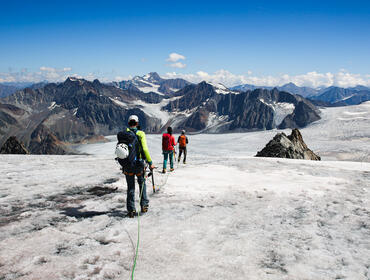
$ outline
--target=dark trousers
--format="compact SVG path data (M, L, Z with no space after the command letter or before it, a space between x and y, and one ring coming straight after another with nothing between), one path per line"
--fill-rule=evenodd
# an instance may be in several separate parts
M186 160L187 151L186 147L179 147L179 151L178 162L180 161L182 153L184 153L184 157L183 161L185 164Z
M135 175L132 176L128 175L124 175L126 176L127 188L127 211L130 212L135 211ZM141 207L146 206L150 203L147 197L146 190L146 186L144 176L144 174L143 174L139 176L136 176L137 178L140 193L142 194L141 197L140 203Z

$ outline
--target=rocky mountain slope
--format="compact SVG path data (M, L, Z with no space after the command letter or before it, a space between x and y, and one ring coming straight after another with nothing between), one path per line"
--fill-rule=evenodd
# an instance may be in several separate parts
M222 92L210 84L203 82L197 85L190 85L176 93L182 97L168 103L163 109L173 112L181 113L186 117L181 121L176 122L175 128L179 129L183 128L193 131L203 130L205 132L223 132L235 130L257 130L272 129L277 127L282 128L288 128L303 127L312 122L320 118L317 110L314 105L302 97L285 92L278 91L277 89L270 90L258 89L251 91L238 93L224 90Z
M157 92L152 91L144 92L139 89L141 84L137 83L138 87L128 87L124 89L111 85L104 84L96 80L92 82L81 79L69 78L64 82L58 84L52 83L39 87L25 89L5 98L0 99L0 146L11 136L17 136L25 145L31 153L39 153L63 154L69 152L69 144L84 141L95 136L114 134L126 126L128 115L135 114L139 115L141 127L146 131L157 133L163 131L168 125L172 125L176 131L183 129L194 132L209 132L214 133L271 129L276 127L283 128L303 127L320 118L316 109L309 101L300 96L277 90L266 90L258 89L253 91L241 92L231 90L221 84L214 84L203 82L196 84L191 84L178 79L174 80L166 80L161 78L155 73L151 73L141 78L133 79L136 83L140 79L157 86ZM165 93L158 90L163 84L173 88L185 86L175 92L171 90Z
M138 97L115 87L102 84L97 80L93 82L80 79L68 78L63 84L48 84L44 87L39 89L27 88L1 100L0 113L0 123L2 124L0 132L1 138L0 145L10 136L15 135L28 147L31 153L55 153L62 154L68 151L67 146L62 147L62 142L75 142L94 135L104 135L116 133L126 125L128 115L135 114L139 115L143 126L148 131L155 131L159 130L160 121L148 117L140 108L126 105Z

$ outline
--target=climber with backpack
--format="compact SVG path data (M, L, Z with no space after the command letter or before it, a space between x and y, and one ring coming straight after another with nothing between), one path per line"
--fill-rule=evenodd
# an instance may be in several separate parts
M143 131L138 129L139 119L137 115L131 115L128 120L128 128L125 130L118 133L117 136L118 142L116 148L116 152L117 160L122 167L122 170L125 175L127 184L127 207L128 215L131 219L136 215L135 202L135 175L139 184L141 213L144 213L148 211L149 203L146 192L145 175L145 160L148 164L151 171L155 168L151 159L146 140L146 136Z
M176 146L176 142L174 137L172 134L172 127L168 127L167 129L167 133L164 133L162 136L162 149L164 157L162 174L163 173L166 173L167 163L169 157L170 159L170 171L174 171L174 165L173 161L174 151L174 147Z
M181 156L183 152L184 154L184 156L183 163L186 164L187 149L186 147L188 143L188 139L186 135L185 134L185 130L182 130L181 134L178 138L179 147L179 151L178 162L180 162Z

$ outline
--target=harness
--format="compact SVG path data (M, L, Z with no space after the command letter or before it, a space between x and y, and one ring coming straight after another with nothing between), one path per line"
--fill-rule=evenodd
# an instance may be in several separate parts
M131 173L124 171L123 174L130 176L135 176L133 175L140 176L144 173Z

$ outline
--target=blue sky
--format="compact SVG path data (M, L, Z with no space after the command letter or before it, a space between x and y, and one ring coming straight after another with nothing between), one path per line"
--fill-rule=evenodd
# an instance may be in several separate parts
M49 79L75 74L85 77L96 77L109 80L156 71L162 75L171 74L195 79L205 73L214 78L216 74L225 71L234 77L221 81L231 84L239 81L236 77L249 77L263 78L266 83L279 82L283 76L298 77L311 73L323 74L332 73L338 79L340 73L355 75L358 81L369 82L370 48L370 1L164 1L104 1L1 1L0 28L0 81L10 77L17 79L40 79L44 76ZM181 54L185 59L167 61L170 53Z

